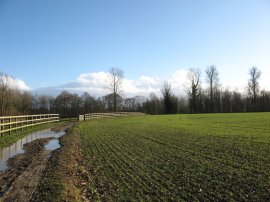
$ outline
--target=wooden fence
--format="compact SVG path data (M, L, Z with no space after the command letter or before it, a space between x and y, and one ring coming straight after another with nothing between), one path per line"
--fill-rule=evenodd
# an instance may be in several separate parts
M59 114L41 114L39 115L34 115L14 116L8 116L0 117L0 131L1 137L6 133L12 134L10 133L13 131L22 130L25 128L26 128L42 124L49 123L53 122L60 121Z
M133 116L141 116L146 114L139 112L114 112L112 113L92 113L83 115L79 115L79 121L87 120L97 118L103 118L116 117Z

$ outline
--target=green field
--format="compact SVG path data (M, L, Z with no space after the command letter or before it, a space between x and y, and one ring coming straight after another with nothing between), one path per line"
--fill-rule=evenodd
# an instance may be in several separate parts
M135 117L112 119L99 119L81 123L78 130L82 139L83 154L87 163L87 170L89 177L89 189L91 190L93 199L106 200L182 200L242 200L255 201L270 200L270 113L260 113L246 114L183 115L153 116Z

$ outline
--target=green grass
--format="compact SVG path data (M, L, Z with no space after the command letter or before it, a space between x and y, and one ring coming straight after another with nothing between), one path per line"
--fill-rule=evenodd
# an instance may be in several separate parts
M92 199L108 201L125 200L158 200L162 201L166 200L230 200L265 201L270 199L270 113L243 113L241 114L220 114L151 116L93 120L80 123L78 131L81 137L83 154L86 162Z
M6 133L3 137L0 137L0 148L2 148L10 145L14 143L18 140L19 140L25 136L38 131L51 128L55 126L60 125L66 122L68 122L71 120L67 119L63 119L65 120L61 120L61 122L57 122L45 124L40 125L32 127L27 129L20 130L16 131L18 132L12 131L10 135Z

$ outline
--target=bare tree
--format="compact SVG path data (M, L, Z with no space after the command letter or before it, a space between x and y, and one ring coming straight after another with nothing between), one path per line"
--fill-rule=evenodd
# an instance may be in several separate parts
M187 75L188 83L185 90L189 98L190 103L190 107L191 113L197 113L197 109L198 103L199 98L201 89L201 83L200 79L201 77L201 73L200 69L190 69Z
M71 102L72 104L72 94L67 91L62 91L61 94L58 95L55 99L55 104L56 112L57 110L59 114L60 112L60 116L66 118L70 116L70 114L69 112L72 105Z
M1 95L0 102L0 106L1 110L0 112L2 117L4 115L6 102L6 96L10 89L11 89L12 85L12 78L8 75L2 72L0 72L0 97Z
M172 106L171 97L171 85L167 82L165 82L163 88L162 87L161 91L163 95L164 103L164 108L165 114L170 114L172 110L171 111Z
M116 113L117 109L117 95L120 94L122 82L124 77L124 71L116 67L114 67L110 69L109 73L107 89L113 94L113 104L114 110Z
M171 90L171 85L167 82L165 82L163 88L161 90L163 96L164 108L164 112L165 114L169 114L176 113L177 111L177 107L178 101L177 97L174 96Z
M153 114L160 114L161 112L161 105L160 100L155 93L150 93L149 98L149 100L144 103L144 106L146 113Z
M86 114L90 112L92 112L93 105L94 101L94 99L88 92L84 92L82 96L81 95L83 105L84 107L84 113Z
M38 98L39 110L40 113L48 113L49 109L49 96L44 95L40 95Z
M211 65L211 66L207 68L205 72L206 74L206 81L208 85L208 89L210 102L210 112L213 112L213 108L214 102L213 104L214 99L214 95L218 88L219 84L219 74L215 66L213 65Z
M252 102L252 111L256 111L257 99L259 92L259 84L258 82L261 75L261 71L256 67L254 66L252 67L251 67L249 71L250 79L248 81L248 94L250 95Z
M20 98L20 108L19 112L23 114L30 114L32 111L32 101L33 97L30 92L26 91L24 91L20 96L21 100Z

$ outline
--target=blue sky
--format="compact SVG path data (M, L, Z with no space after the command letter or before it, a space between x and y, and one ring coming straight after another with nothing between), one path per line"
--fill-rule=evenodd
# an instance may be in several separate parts
M249 68L255 64L262 72L262 82L263 87L270 89L270 85L267 81L270 77L270 1L266 0L210 1L189 0L185 1L175 0L163 1L159 0L113 1L98 0L94 1L86 0L47 0L43 1L29 0L0 0L0 70L13 76L23 81L32 89L44 87L78 83L83 75L89 75L88 79L93 79L93 75L100 75L113 67L118 67L124 70L125 78L133 84L142 81L145 77L149 82L152 78L157 82L174 79L184 69L202 67L202 71L211 64L215 64L220 72L220 80L226 86L243 86L247 81Z

